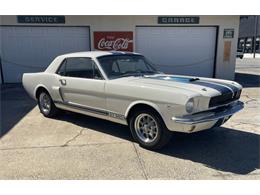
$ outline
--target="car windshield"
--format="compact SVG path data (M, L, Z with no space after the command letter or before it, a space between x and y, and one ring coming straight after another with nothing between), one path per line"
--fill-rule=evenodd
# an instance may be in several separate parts
M122 77L131 76L142 76L146 74L155 74L160 73L152 66L143 56L139 55L129 54L131 55L111 55L99 57L98 60L102 68L106 74L109 79L113 79Z

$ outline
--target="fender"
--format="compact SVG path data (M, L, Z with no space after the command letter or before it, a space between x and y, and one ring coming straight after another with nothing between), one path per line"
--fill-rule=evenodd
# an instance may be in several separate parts
M59 80L59 78L58 78L56 74L54 78L52 77L47 77L44 79L48 78L46 79L51 78L55 80L53 80L54 84L53 83L47 82L42 83L44 82L42 82L35 87L34 92L34 96L36 99L36 92L39 87L42 87L46 89L50 95L53 101L56 101L63 102L63 98L60 90L60 86L57 84L54 83L59 83L55 81Z
M127 108L125 114L125 118L127 118L130 110L131 110L132 107L138 104L144 104L152 107L153 108L159 113L163 120L164 120L163 117L163 116L157 104L147 101L143 100L139 100L132 102Z
M36 95L36 93L39 88L39 87L43 87L46 91L47 89L47 92L51 95L50 91L49 90L46 86L42 84L38 84L35 88L34 91L33 95L34 93L34 99L37 100Z

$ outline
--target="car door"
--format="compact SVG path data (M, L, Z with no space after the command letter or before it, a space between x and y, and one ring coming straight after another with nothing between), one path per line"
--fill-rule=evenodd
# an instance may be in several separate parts
M59 75L60 88L60 92L64 103L70 106L78 107L87 111L97 112L106 108L105 97L104 91L105 81L102 76L95 63L91 58L83 57L74 57L70 58L66 58L61 65L57 73Z

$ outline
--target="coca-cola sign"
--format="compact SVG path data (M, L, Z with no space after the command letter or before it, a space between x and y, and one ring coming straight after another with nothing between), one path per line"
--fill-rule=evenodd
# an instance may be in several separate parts
M129 51L133 51L133 32L94 32L94 48L98 50L102 50L106 51L110 50Z

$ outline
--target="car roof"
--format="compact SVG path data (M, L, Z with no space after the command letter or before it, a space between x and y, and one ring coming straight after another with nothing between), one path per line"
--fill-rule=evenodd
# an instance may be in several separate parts
M115 51L85 51L83 52L78 52L65 54L60 56L61 57L65 58L70 57L88 57L95 58L103 56L112 55L122 55L133 54L140 55L140 54L132 52Z

